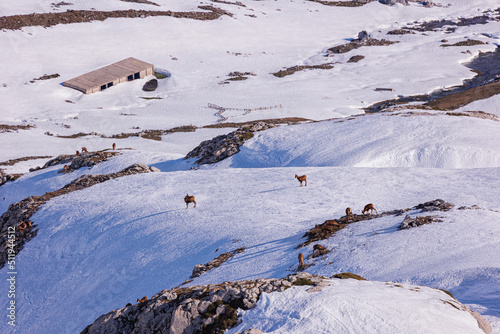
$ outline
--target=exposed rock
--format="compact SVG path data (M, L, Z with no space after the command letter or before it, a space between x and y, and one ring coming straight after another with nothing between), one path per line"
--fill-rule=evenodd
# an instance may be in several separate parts
M178 288L171 290L164 290L158 293L144 303L127 306L113 311L98 318L94 323L83 330L80 334L125 333L219 333L238 324L237 319L237 308L245 310L254 307L262 293L281 292L292 286L295 282L308 281L313 287L317 285L326 286L327 284L320 285L326 279L306 273L291 274L284 279L261 279L196 286L188 288ZM247 329L242 333L262 333L261 331L254 329Z
M327 50L327 54L332 55L330 54L335 54L346 53L354 49L359 48L363 46L380 46L391 45L399 42L396 41L391 41L383 39L380 40L369 37L369 35L366 31L362 31L358 33L358 39L354 39L349 43L336 46L331 48Z
M239 152L242 144L247 140L253 137L254 132L265 130L276 126L275 125L263 122L256 122L251 125L236 130L226 135L220 135L210 140L204 141L198 146L187 154L184 159L189 159L196 158L195 164L200 165L216 163Z
M455 205L453 203L447 202L441 199L437 199L432 201L426 202L422 204L417 205L415 208L420 210L420 212L437 211L448 211L452 209Z
M462 206L457 209L459 210L478 210L483 209L477 205L473 205L471 206Z
M410 5L409 4L408 0L377 0L382 4L389 5L402 4L406 6Z
M142 89L144 91L151 92L156 90L158 86L158 80L156 79L152 79L145 83Z
M233 251L224 253L220 255L213 260L209 262L206 264L196 264L192 272L191 278L193 278L201 276L202 274L219 266L231 258L235 255L239 253L242 253L245 249L245 247L241 247Z
M413 227L417 227L422 225L429 224L435 222L444 222L440 218L436 216L432 216L418 217L413 218L409 215L407 215L400 226L399 225L399 229L408 229Z
M55 191L49 192L41 196L31 196L22 200L22 201L11 204L6 212L0 216L0 270L4 266L8 259L8 254L7 249L9 248L8 239L8 229L14 229L16 234L16 243L12 248L17 255L23 248L25 243L29 241L36 236L38 232L36 223L25 229L19 229L23 222L27 223L40 207L52 198L89 187L96 184L104 182L108 180L124 176L140 173L147 173L152 172L150 168L143 164L135 164L119 172L102 175L84 175L74 180L60 189Z
M65 170L61 169L59 173L63 173L71 172L80 168L85 167L92 167L99 163L106 161L111 157L120 154L117 152L97 151L95 152L83 152L79 155L60 155L44 164L42 167L31 168L30 171L31 172L47 168L53 166L61 164L67 165L69 167Z

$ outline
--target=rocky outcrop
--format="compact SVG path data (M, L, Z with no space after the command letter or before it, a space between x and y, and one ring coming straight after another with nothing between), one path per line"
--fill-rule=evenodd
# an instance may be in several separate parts
M154 91L157 89L158 85L158 80L156 79L152 79L145 83L142 89L144 91L149 92Z
M431 211L449 211L455 206L453 203L447 202L441 199L437 199L432 201L426 202L413 207L414 208L407 208L381 212L377 214L364 215L352 214L349 219L345 216L332 220L327 220L321 224L317 224L302 236L307 239L296 247L299 248L309 245L310 243L326 239L330 237L338 231L344 228L349 224L361 221L369 220L391 215L396 216L400 216L409 211L414 210L419 210L420 213ZM437 217L433 217L429 216L412 218L408 216L407 217L399 229L404 229L437 221L442 221Z
M206 264L196 264L192 272L191 278L199 277L200 276L204 273L208 271L218 267L231 258L235 255L241 253L245 250L245 247L241 247L233 251L224 253L220 255L213 260L209 262Z
M44 164L42 167L36 167L29 170L31 172L47 168L53 166L61 164L67 165L69 167L65 172L71 172L78 169L83 167L87 167L91 168L97 164L109 160L107 159L118 154L117 152L97 151L95 152L83 152L78 155L60 155ZM63 169L59 172L64 172Z
M194 162L196 165L213 164L219 162L239 152L241 147L245 141L253 137L255 132L265 130L276 126L273 124L262 122L254 122L252 125L240 128L226 135L220 135L210 140L204 141L198 146L187 154L184 159L198 159Z
M400 226L399 225L399 229L409 229L413 227L416 227L436 222L443 222L443 220L436 216L414 217L413 219L411 216L407 215Z
M0 270L4 266L8 259L8 254L7 249L9 248L8 237L9 230L14 230L16 234L16 239L15 244L11 247L17 255L23 248L25 243L34 238L38 232L37 225L33 224L25 229L19 229L23 222L29 222L32 216L37 212L40 207L52 198L89 187L109 180L124 176L140 173L147 173L155 171L144 164L135 164L119 172L102 175L84 175L76 179L58 190L47 193L41 196L31 196L19 202L11 204L6 212L0 216Z
M143 333L177 333L181 334L208 333L222 333L225 329L233 327L238 324L237 313L238 308L246 310L255 306L262 293L281 292L294 285L313 285L325 280L323 278L306 273L296 273L281 279L261 279L205 285L161 291L145 302L115 310L98 318L94 323L83 330L80 334Z
M436 211L448 211L452 209L455 205L453 203L447 202L441 199L438 199L431 201L420 204L415 207L415 209L420 210L420 212Z
M398 43L397 41L391 41L383 39L379 40L371 37L369 35L366 31L362 31L358 33L358 38L353 40L349 43L333 47L327 50L327 55L346 53L354 49L359 48L363 46L383 46Z

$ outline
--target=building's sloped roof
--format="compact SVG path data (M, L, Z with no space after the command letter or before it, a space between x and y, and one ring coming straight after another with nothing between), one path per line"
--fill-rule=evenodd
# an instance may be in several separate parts
M93 71L66 81L63 83L69 86L74 86L85 90L106 84L115 80L146 69L152 67L153 65L139 60L131 57L115 63L98 69Z

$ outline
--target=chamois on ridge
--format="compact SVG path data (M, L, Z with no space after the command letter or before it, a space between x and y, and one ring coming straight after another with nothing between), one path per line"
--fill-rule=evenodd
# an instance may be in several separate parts
M300 181L300 185L302 188L302 182L305 182L305 186L307 186L307 176L305 175L300 176L296 175L295 174L295 178L298 179L299 183Z

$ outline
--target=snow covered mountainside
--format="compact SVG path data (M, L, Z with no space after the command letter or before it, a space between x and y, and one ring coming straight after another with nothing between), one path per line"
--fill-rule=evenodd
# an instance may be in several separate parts
M372 1L260 0L220 1L169 0L141 1L70 1L27 0L0 2L0 200L0 247L3 251L0 272L1 333L79 333L99 318L111 329L119 321L108 314L141 316L141 332L151 331L157 313L147 311L166 302L165 291L191 291L225 282L283 278L300 270L329 282L320 288L295 286L285 291L260 294L254 308L238 310L239 323L229 333L255 328L267 333L484 333L467 308L477 312L492 325L491 333L500 333L500 114L500 8L497 0ZM150 93L141 89L153 75L86 96L60 83L130 56L156 65L158 88ZM260 120L278 125L274 128L245 134L238 153L215 164L199 165L184 157L202 142ZM196 309L198 324L210 333L223 309L214 300ZM455 205L448 211L426 211L417 205L440 198ZM179 308L172 316L181 332L195 332ZM344 271L360 275L369 281L339 280L331 277ZM309 231L325 228L329 236L306 242ZM404 219L433 223L401 230ZM118 173L139 162L144 171L134 175ZM370 217L361 213L367 203L373 203L378 213ZM183 202L186 194L196 196L196 208ZM344 216L349 206L357 219L349 222ZM294 176L307 175L307 186L301 186ZM320 244L326 249L320 255L314 245ZM306 255L299 269L298 253ZM57 162L38 169L59 155ZM88 159L82 168L75 159ZM226 260L211 267L214 258ZM145 295L149 301L136 304ZM437 289L448 290L454 298Z

